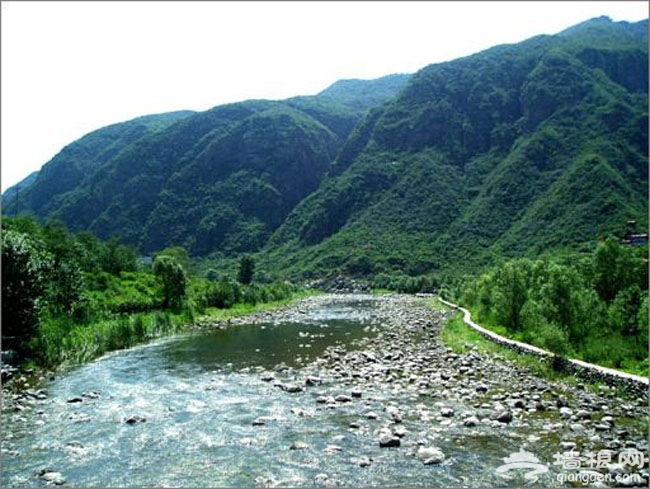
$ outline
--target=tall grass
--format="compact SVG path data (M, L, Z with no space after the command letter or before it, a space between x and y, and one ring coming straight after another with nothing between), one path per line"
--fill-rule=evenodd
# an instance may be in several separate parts
M84 363L111 351L128 348L138 344L175 333L180 331L189 324L187 313L173 314L168 312L158 311L151 313L143 313L102 320L90 325L69 324L63 319L50 320L42 323L39 334L33 341L32 348L36 353L40 364L46 367L53 367L59 365L72 365Z
M111 351L123 349L182 331L195 323L195 311L190 305L178 312L159 311L121 315L108 319L103 319L87 324L79 324L70 319L58 317L46 319L41 323L38 334L31 341L31 349L35 354L37 363L49 368L61 365L78 365L89 361ZM299 289L285 297L275 299L273 294L267 294L268 302L238 303L227 309L208 308L205 312L210 319L219 320L246 315L265 310L275 309L317 293L316 291Z

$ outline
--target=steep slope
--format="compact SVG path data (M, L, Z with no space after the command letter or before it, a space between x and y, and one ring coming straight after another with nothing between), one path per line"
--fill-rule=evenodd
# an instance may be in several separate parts
M615 23L602 18L591 20L555 36L540 36L516 45L500 46L462 59L426 67L414 75L398 97L371 111L350 137L322 186L292 212L267 246L269 263L278 262L296 273L319 274L340 270L355 275L400 270L414 275L436 271L470 271L493 261L495 256L533 254L564 246L581 247L608 233L620 232L631 217L647 227L648 145L647 134L648 74L647 23Z
M28 188L35 182L39 175L40 171L37 170L31 173L21 181L9 188L2 194L3 202L11 202L16 195L24 191Z
M126 122L114 124L94 131L65 147L38 171L33 173L3 194L4 213L16 213L22 210L28 210L37 216L44 216L57 207L56 197L76 188L89 176L102 165L109 161L128 146L162 130L176 122L191 115L191 110L174 112L140 117Z
M29 212L42 220L61 219L72 230L88 229L102 237L117 235L148 253L169 245L185 245L193 254L205 254L215 251L235 252L258 250L297 203L317 188L341 146L360 119L371 100L383 101L403 85L407 75L399 75L395 79L361 82L365 89L360 92L356 83L350 90L338 87L336 95L298 97L282 102L254 100L220 106L204 112L179 114L175 121L171 116L152 116L98 130L71 144L45 166L30 186L12 189L12 199L5 207L5 213ZM142 122L155 122L151 129ZM379 94L372 94L375 84Z

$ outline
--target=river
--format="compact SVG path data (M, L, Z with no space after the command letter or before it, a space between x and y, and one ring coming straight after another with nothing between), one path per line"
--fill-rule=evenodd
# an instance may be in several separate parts
M502 424L490 418L495 409L517 405L504 392L508 389L487 373L496 360L480 368L478 353L455 356L437 343L437 332L445 313L435 312L413 298L388 299L370 296L326 296L308 300L279 313L267 313L223 330L216 328L186 333L108 355L83 366L71 368L35 387L15 402L21 406L3 412L2 487L43 487L55 483L73 487L318 487L331 486L362 487L517 487L526 482L525 471L497 472L505 458L523 448L535 453L549 469L539 477L538 486L561 486L551 463L563 439L586 440L583 432L568 438L557 409L550 409L558 392L544 382L527 376L526 404L539 386L537 400L549 406L531 421L525 418L525 409L513 408L514 421ZM434 447L444 454L443 459L425 464L422 447ZM401 446L381 447L379 441L384 434ZM455 362L464 369L468 382L453 373ZM442 354L451 374L433 362ZM577 412L581 397L567 397ZM608 409L614 409L611 396L602 396ZM47 472L58 474L59 479L45 480ZM618 439L615 432L602 444ZM628 427L627 440L637 435ZM475 415L477 425L466 422Z

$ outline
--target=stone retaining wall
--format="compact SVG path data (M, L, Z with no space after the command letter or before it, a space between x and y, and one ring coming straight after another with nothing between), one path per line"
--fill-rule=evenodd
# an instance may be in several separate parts
M567 368L571 373L588 381L600 381L610 386L621 387L635 395L642 396L647 396L649 392L649 378L638 376L573 359L567 359ZM493 342L521 353L530 354L540 358L551 359L555 354L531 345L506 338L482 327L472 321L470 311L441 298L437 298L444 304L454 309L464 312L464 323L479 333L487 339Z

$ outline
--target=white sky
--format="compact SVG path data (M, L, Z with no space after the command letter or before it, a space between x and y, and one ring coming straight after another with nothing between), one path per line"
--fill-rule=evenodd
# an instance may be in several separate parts
M370 79L393 73L412 73L427 65L468 55L498 44L518 42L538 34L552 34L595 16L608 15L614 20L638 21L648 17L648 4L644 1L464 2L40 2L1 2L1 158L3 191L43 165L64 146L94 129L142 115L183 109L204 110L220 104L254 98L280 99L317 93L339 79L356 78Z

